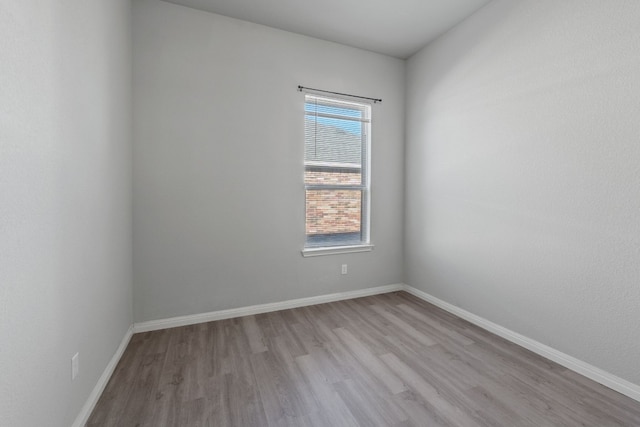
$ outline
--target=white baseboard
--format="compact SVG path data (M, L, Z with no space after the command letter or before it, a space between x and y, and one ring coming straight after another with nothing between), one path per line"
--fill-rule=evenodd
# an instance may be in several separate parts
M72 427L84 427L87 421L112 375L126 348L133 334L133 326L130 326L116 351L98 380L89 397L85 403L73 424Z
M263 304L217 311L150 321L135 323L133 327L134 333L144 332L189 325L219 320L270 312L349 299L357 298L396 291L404 290L405 284L392 284L377 287L317 296L272 303Z
M405 284L403 290L417 297L449 312L482 328L563 366L616 391L640 402L640 386L623 379L578 359L525 336L515 332L435 297L425 292Z

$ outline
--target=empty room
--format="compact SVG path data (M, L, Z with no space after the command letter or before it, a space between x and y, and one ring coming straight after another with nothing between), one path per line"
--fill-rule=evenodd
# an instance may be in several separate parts
M629 0L326 0L0 0L0 426L5 427L254 426L639 427L640 419L640 2Z

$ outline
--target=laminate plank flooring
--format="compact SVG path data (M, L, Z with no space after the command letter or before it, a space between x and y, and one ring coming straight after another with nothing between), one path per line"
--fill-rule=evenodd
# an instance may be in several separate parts
M433 306L404 292L381 295L138 334L134 335L86 426L150 427L259 426L295 427L342 426L527 427L586 426L601 427L640 426L640 403L607 388Z

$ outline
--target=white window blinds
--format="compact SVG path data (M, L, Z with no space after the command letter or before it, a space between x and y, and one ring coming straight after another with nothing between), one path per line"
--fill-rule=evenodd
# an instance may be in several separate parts
M306 218L306 247L321 247L369 244L369 158L371 107L367 104L307 94L305 98L304 118L305 130L305 162Z

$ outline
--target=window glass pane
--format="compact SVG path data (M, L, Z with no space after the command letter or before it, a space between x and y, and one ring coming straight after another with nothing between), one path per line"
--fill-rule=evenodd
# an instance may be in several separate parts
M362 243L362 190L306 190L306 246L336 246Z
M312 98L305 103L305 112L310 114L331 115L345 116L361 120L366 118L364 106L352 104L346 102L342 103L338 101L330 101L309 97Z
M336 166L354 166L361 167L363 152L363 122L341 119L305 116L305 164L330 164Z
M342 168L320 167L313 167L307 166L305 170L305 185L343 185L352 186L361 185L362 181L362 174L360 168Z
M326 98L313 95L306 95L304 109L305 152L304 163L304 181L306 188L306 247L319 247L357 245L369 242L368 188L369 142L371 111L370 105L337 99Z

